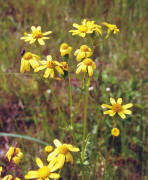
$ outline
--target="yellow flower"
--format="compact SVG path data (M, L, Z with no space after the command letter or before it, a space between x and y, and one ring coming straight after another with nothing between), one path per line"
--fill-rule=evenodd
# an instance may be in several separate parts
M46 153L50 153L53 149L53 147L49 145L45 147L44 150Z
M37 170L32 170L27 173L27 175L25 175L25 179L33 179L42 180L46 179L44 180L49 180L49 178L54 178L52 179L56 178L59 178L60 176L60 175L56 173L52 173L56 170L54 166L53 168L50 164L47 166L44 165L40 158L36 158L36 164L38 165L39 169Z
M10 147L7 153L6 154L7 159L8 157L8 161L12 161L11 160L16 164L18 164L23 157L23 153L22 153L20 148Z
M111 101L112 107L111 105L103 104L100 106L103 108L108 108L112 110L110 110L104 111L104 114L109 114L109 116L114 116L117 112L119 116L124 119L125 118L126 118L125 114L131 114L133 113L129 110L126 109L133 107L132 106L134 105L131 103L125 105L121 105L122 103L122 98L118 98L117 103L114 98L110 98L110 103Z
M70 144L62 144L59 140L55 139L54 142L54 143L56 147L56 148L53 152L48 155L47 161L51 161L50 163L55 165L56 168L62 168L65 162L71 162L69 163L73 164L73 158L70 152L70 151L74 152L78 152L79 150L79 148L75 147Z
M94 31L101 35L102 35L102 27L96 24L95 25L95 21L89 21L85 19L81 22L81 25L79 25L75 23L74 22L73 27L77 28L77 30L71 30L68 32L72 32L72 35L78 35L84 38L86 35L87 34L92 34Z
M93 74L93 69L96 69L96 65L94 61L93 63L93 60L89 58L84 59L81 63L80 63L77 65L78 69L77 67L76 74L78 74L82 71L83 72L88 72L88 75L91 77Z
M41 70L46 69L44 74L43 76L44 78L48 78L50 74L51 79L52 77L53 79L55 72L54 73L55 68L62 76L64 73L62 68L62 64L57 61L52 60L52 56L50 55L48 55L47 58L47 60L40 61L41 64L42 65L34 69L34 72L37 72Z
M74 54L76 56L76 60L79 61L80 61L84 58L86 58L90 57L93 53L92 49L90 48L86 45L82 45L81 44L80 49L77 49Z
M23 56L21 60L21 63L20 72L23 73L26 71L30 71L30 64L33 69L34 69L38 67L39 66L38 62L40 58L40 57L35 54L33 54L30 52L26 52Z
M73 48L66 43L62 43L60 47L60 50L61 56L66 56L66 55L70 56L72 49Z
M113 128L111 131L111 134L116 137L119 136L120 132L121 131L117 128Z
M21 39L26 41L27 43L27 41L31 44L35 42L37 39L40 45L44 45L45 44L44 40L49 39L51 38L47 37L44 36L48 35L52 33L52 31L47 31L49 32L42 33L41 28L39 25L38 27L32 26L31 29L32 33L31 34L25 33L23 34L26 36L21 37Z
M107 35L106 36L106 40L108 38L112 31L114 35L115 33L116 35L119 31L119 30L116 25L110 24L105 22L101 23L103 24L107 27L108 27Z
M15 177L15 178L11 175L7 175L0 180L22 180L19 178Z
M68 32L72 32L72 35L78 35L84 38L86 35L86 34L90 34L93 33L93 29L92 31L88 26L87 21L85 18L81 23L81 25L79 25L75 23L74 22L73 27L77 28L77 30L71 30Z

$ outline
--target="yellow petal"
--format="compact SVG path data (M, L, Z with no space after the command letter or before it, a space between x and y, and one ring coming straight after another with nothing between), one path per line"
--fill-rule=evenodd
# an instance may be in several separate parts
M52 60L52 56L50 55L48 55L47 58L48 61L51 61Z
M36 29L39 31L41 31L41 26L38 26Z
M55 67L55 68L60 74L64 75L64 71L58 66Z
M53 151L53 152L48 155L47 160L47 161L51 161L53 158L54 160L54 158L59 152L57 148Z
M101 107L104 108L110 108L111 109L113 107L107 104L102 104Z
M35 60L29 60L29 62L33 69L34 69L38 67L39 67L39 65L37 61Z
M43 39L41 38L39 38L38 41L40 45L45 45L45 43Z
M107 110L109 111L104 111L104 115L105 114L113 115L111 114L115 113L111 110Z
M132 114L132 111L128 110L124 110L124 113L127 114Z
M126 117L123 112L118 112L118 115L123 119L127 118Z
M69 144L66 144L66 145L70 151L75 152L79 152L79 148L73 146Z
M48 31L44 33L42 34L44 35L48 35L52 33L52 31Z
M90 77L93 75L93 70L92 66L88 66L88 73Z
M60 176L60 175L56 173L52 173L48 176L51 178L59 178Z
M58 147L62 145L62 143L57 139L56 139L53 141L56 147Z
M30 65L29 61L25 61L25 69L26 71L30 71Z
M72 165L73 163L73 158L70 152L69 151L66 155L66 162L71 162Z
M34 179L38 177L37 171L29 171L27 175L25 175L25 179Z
M117 102L118 104L122 104L122 98L118 98Z
M131 103L121 106L124 108L122 109L127 109L132 107L134 105Z
M50 73L51 73L51 69L47 68L45 71L44 75L43 76L44 78L48 78Z
M82 72L86 72L88 70L86 68L88 67L84 64L82 64L81 67Z
M46 68L46 65L41 65L43 66L40 66L34 69L34 72L37 72Z
M79 74L82 69L82 66L79 66L76 71L76 74Z
M30 38L30 42L28 43L32 44L37 40L33 38L31 40ZM26 42L27 41L29 41L29 38L28 40L26 38Z
M31 30L34 31L36 29L35 26L31 26Z
M61 169L63 167L65 160L65 155L61 154L59 154L57 158L59 159L57 160L59 169Z
M36 164L37 164L39 168L43 167L43 163L40 158L36 158Z
M20 72L23 73L25 72L25 61L23 60L21 60L21 63Z
M116 102L114 98L110 98L110 101L112 105L115 104L116 104Z

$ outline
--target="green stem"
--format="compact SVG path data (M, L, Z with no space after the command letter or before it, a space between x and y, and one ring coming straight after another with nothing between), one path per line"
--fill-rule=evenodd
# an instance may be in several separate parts
M70 61L69 60L71 59L68 58L68 67L69 65L68 69L68 73L69 87L69 97L70 111L70 123L72 130L72 134L74 143L76 143L76 140L74 130L75 132L74 121L73 116L74 116L72 108L73 108L72 94L71 79L71 74L69 66L70 68Z
M85 97L84 102L85 100L84 109L84 114L83 129L83 137L82 152L82 162L84 162L84 157L85 143L86 136L87 126L87 114L88 100L88 90L90 82L90 78L88 77L85 84Z

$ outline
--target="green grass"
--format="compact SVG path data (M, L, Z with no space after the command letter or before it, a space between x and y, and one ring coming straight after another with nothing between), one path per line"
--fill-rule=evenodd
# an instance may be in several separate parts
M56 81L52 80L48 83L41 78L41 76L32 72L21 74L19 73L21 56L20 57L21 50L25 49L38 54L38 52L34 45L31 46L19 39L25 31L29 32L32 25L40 25L44 32L52 29L51 39L46 41L46 45L41 48L42 56L50 54L56 59L61 61L59 49L61 43L66 42L74 48L72 52L87 41L77 36L72 36L68 31L73 28L72 25L74 22L79 24L84 18L95 20L98 25L104 21L117 25L120 29L120 33L103 42L97 38L95 39L96 47L93 57L97 64L97 68L91 81L91 85L94 89L90 94L89 98L88 115L88 132L85 156L86 155L84 171L88 180L97 180L101 175L101 169L112 142L112 138L110 133L112 126L112 119L104 115L100 106L103 102L109 104L109 97L117 98L122 97L125 104L131 102L134 104L133 111L133 115L128 117L124 120L117 118L117 126L121 131L121 135L115 139L110 156L110 160L106 168L108 173L104 176L105 180L127 179L148 179L147 161L148 153L147 131L148 99L148 64L147 59L148 39L147 32L148 24L147 20L148 16L148 4L146 0L124 0L116 1L106 0L102 1L94 0L79 1L75 0L49 0L51 1L43 0L38 1L32 0L15 0L11 1L9 0L0 2L0 52L1 56L0 65L0 131L10 133L26 135L39 139L52 144L53 139L57 138L64 142L73 143L70 128L64 129L65 125L61 118L53 96L50 89L52 87L68 122L70 121L69 114L70 112L67 92L63 81ZM35 157L39 156L45 159L43 152L44 146L32 141L20 140L13 138L8 138L8 143L4 138L0 137L1 141L8 145L13 145L17 142L25 153L25 157L22 170L25 173L35 165ZM84 96L85 94L81 88L72 86L74 116L77 146L82 147L82 139ZM72 169L74 168L67 164L62 171L62 178L65 180L72 177ZM80 162L76 161L73 180L77 179L81 179L81 166ZM75 58L72 58L72 63L76 64ZM80 78L78 78L76 83L80 84ZM3 145L0 144L0 148L4 151ZM105 89L110 87L110 92ZM76 77L73 72L72 78ZM89 40L87 44L91 45ZM83 97L82 101L78 100Z

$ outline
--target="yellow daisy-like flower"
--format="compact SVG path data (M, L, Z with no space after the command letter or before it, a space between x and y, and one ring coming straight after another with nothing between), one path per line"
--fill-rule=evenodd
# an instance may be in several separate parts
M108 29L106 37L107 39L111 33L112 31L114 35L115 33L116 35L119 31L119 30L116 25L110 24L105 22L101 23L106 26L107 28L108 26Z
M49 145L45 147L44 150L46 153L49 153L53 151L53 147Z
M35 71L33 72L37 72L41 70L46 69L44 74L43 76L44 78L48 78L50 74L51 79L52 78L53 78L55 73L54 70L56 69L62 76L64 73L64 72L62 68L62 64L57 61L53 60L52 61L52 57L53 56L49 55L47 56L47 60L40 61L41 65L33 70Z
M15 178L11 175L7 175L0 180L22 180L20 178L16 177Z
M7 153L6 154L7 159L8 157L8 161L12 161L11 160L16 164L18 164L23 157L23 153L22 153L20 148L10 147Z
M70 46L66 43L62 43L60 47L60 50L61 56L66 56L66 55L70 56L71 55L72 47Z
M131 114L133 113L129 110L126 109L133 107L132 106L134 105L131 103L125 105L121 105L122 103L122 98L118 98L117 103L114 98L110 98L110 101L112 105L102 104L101 107L104 108L108 108L111 110L104 111L104 114L109 114L109 116L114 116L117 112L119 116L123 119L127 118L126 117L125 114Z
M34 69L38 67L39 66L38 62L40 59L40 57L35 54L34 54L30 52L25 52L21 60L21 63L20 72L23 73L26 71L30 71L30 64L33 69Z
M42 33L41 28L39 25L38 27L32 26L31 29L32 33L31 34L25 33L23 34L26 36L21 37L22 40L26 40L25 41L30 43L31 44L35 42L37 40L40 45L44 45L45 44L44 40L49 39L51 39L49 37L45 37L45 36L50 34L53 32L51 31L47 31L49 32Z
M68 32L72 32L72 35L78 35L84 38L86 35L86 34L90 34L94 32L93 31L88 25L88 23L86 19L84 19L81 23L81 25L79 25L75 23L74 22L73 27L77 28L77 30L71 30Z
M79 61L80 61L84 58L86 58L90 57L93 53L92 49L90 48L86 45L82 45L81 44L80 49L77 49L74 54L76 56L76 60Z
M50 163L55 165L56 168L62 168L65 162L71 162L69 163L73 164L73 160L74 161L72 156L70 152L70 151L73 152L78 152L79 150L79 148L75 147L70 144L62 144L59 140L55 139L54 142L54 143L56 147L56 148L53 152L48 155L47 161L50 161Z
M116 137L119 136L120 132L121 131L117 128L113 128L111 131L111 134Z
M96 65L94 61L93 63L93 60L89 58L84 59L81 63L80 63L77 65L78 69L77 67L76 74L78 74L82 71L83 72L88 72L88 75L91 77L93 74L93 69L96 69Z
M49 164L48 166L45 166L41 160L40 158L36 158L36 164L38 165L39 169L37 170L32 170L27 173L27 175L25 175L25 179L33 179L42 180L46 179L44 180L49 180L50 178L54 179L55 178L59 178L60 176L60 175L56 173L52 173L57 170L57 169Z

